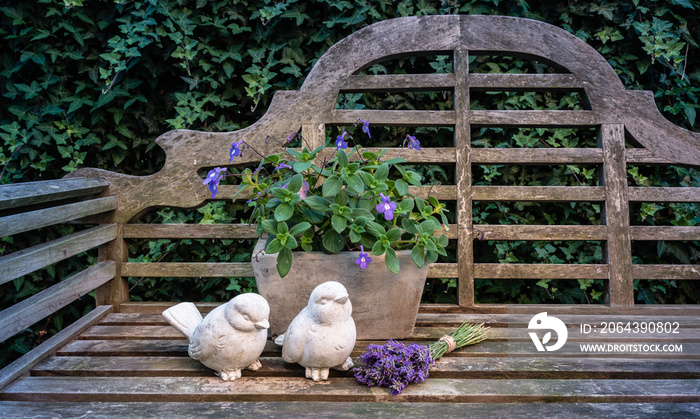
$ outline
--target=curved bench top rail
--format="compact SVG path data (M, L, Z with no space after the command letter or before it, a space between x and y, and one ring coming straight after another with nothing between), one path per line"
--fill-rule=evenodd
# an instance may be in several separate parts
M700 161L700 135L671 124L658 112L651 91L626 91L617 75L603 57L583 41L555 26L528 19L494 16L465 16L449 15L398 18L373 24L349 36L330 48L317 62L299 91L277 91L265 116L250 127L233 132L210 133L181 130L170 131L159 137L157 142L166 152L166 164L161 171L151 176L134 177L93 169L81 169L69 176L104 177L110 185L105 195L120 195L118 208L111 220L125 222L149 207L163 205L188 208L200 205L209 198L197 170L229 164L227 151L232 141L244 139L264 153L272 151L273 145L263 142L267 136L286 138L292 131L327 124L350 124L361 118L378 125L440 126L462 124L481 126L599 126L605 124L622 124L629 135L646 148L644 156L651 160L693 165ZM567 70L565 74L532 74L524 75L478 74L470 75L466 65L458 66L454 74L357 76L358 72L375 63L396 57L422 55L437 51L458 54L489 54L530 56ZM455 97L468 98L458 111L354 111L334 109L340 91L404 90L420 88L455 88ZM469 111L468 92L472 89L526 89L582 89L591 106L589 111ZM259 158L250 152L238 163L253 162Z
M0 210L38 204L72 198L96 194L101 192L107 188L108 184L105 180L98 178L74 178L70 179L65 179L0 185Z

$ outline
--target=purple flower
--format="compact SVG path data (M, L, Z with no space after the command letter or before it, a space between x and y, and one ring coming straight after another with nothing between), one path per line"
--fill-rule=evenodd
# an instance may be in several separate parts
M212 200L218 192L218 186L220 181L224 175L220 172L225 172L226 168L217 167L210 170L207 175L203 182L203 185L206 185L208 190L212 193Z
M302 200L304 200L307 198L309 190L309 184L307 181L303 181L302 186L299 192L298 193Z
M380 193L381 201L376 207L377 212L383 214L386 220L392 220L394 217L394 211L396 210L397 204L391 201L390 197Z
M240 148L243 142L243 140L238 141L240 142L233 142L231 146L230 153L230 161L228 162L232 162L234 158L240 156L242 152L241 148Z
M369 122L362 119L359 119L359 120L362 124L362 131L367 134L370 139L371 139L371 135L369 131Z
M273 169L275 170L275 171L283 169L291 169L292 167L288 165L283 162Z
M345 142L345 137L347 134L346 130L345 132L344 130L343 133L337 137L336 141L335 142L336 147L340 149L347 149L348 145L346 141Z
M408 144L408 148L410 149L414 149L420 151L421 151L420 142L421 141L417 140L415 136L411 136L410 134L407 134L407 139L409 140Z
M297 133L298 132L294 132L288 136L285 142L287 144L291 142L296 137Z
M364 248L361 244L361 251L358 258L356 260L356 264L360 265L361 269L366 269L368 264L373 261L372 260L366 252L365 254Z
M356 379L369 387L376 386L383 386L388 387L393 395L400 394L410 382L416 383L425 381L428 377L430 368L434 365L434 361L430 356L430 351L428 347L414 343L407 345L397 341L391 340L383 345L369 345L365 352L361 354L360 359L364 365L353 370Z

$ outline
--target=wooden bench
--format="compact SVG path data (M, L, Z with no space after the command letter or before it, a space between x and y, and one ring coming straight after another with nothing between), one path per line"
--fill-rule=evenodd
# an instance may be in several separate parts
M0 186L0 237L55 224L70 222L96 225L78 233L0 258L0 284L99 246L99 263L0 313L0 338L4 340L96 288L98 308L0 372L0 417L21 417L51 413L55 416L203 416L212 414L348 416L383 415L502 416L691 415L700 414L700 306L634 306L634 279L699 280L698 265L633 265L631 243L635 240L700 240L700 227L630 226L630 202L700 202L700 188L631 187L627 181L627 164L697 165L700 160L700 136L669 123L657 110L651 92L627 91L603 56L579 39L556 27L527 19L487 16L427 16L389 20L367 27L333 46L320 58L299 91L278 91L264 117L249 128L229 133L207 133L181 130L168 132L156 140L168 156L164 168L151 176L135 177L94 169L80 169L64 180ZM360 117L377 126L443 126L454 130L454 146L403 153L410 164L441 164L455 167L455 184L432 187L432 195L454 203L458 220L449 237L457 243L457 262L431 264L428 278L457 278L457 304L423 305L411 341L433 341L463 321L487 323L492 329L486 342L456 351L440 360L425 383L411 386L397 397L382 388L367 388L357 383L350 372L333 372L328 382L312 383L300 367L282 362L279 349L271 341L263 354L262 369L225 384L197 362L188 358L185 339L159 315L170 303L129 301L127 277L253 277L250 263L130 263L127 243L139 239L255 239L255 228L245 224L140 224L137 217L156 207L195 208L211 197L202 185L201 170L227 165L229 144L244 139L264 153L274 151L266 137L284 138L299 128L312 147L327 143L326 127L352 124ZM472 209L476 201L596 202L604 208L601 226L478 225L488 240L596 240L604 242L605 264L474 264ZM474 303L474 279L549 278L598 279L606 281L605 305L535 306L567 323L571 342L681 344L684 352L582 354L574 350L537 353L527 335L528 307ZM602 167L599 186L477 186L473 180L473 164L590 164ZM599 130L599 148L473 148L470 140L474 127L585 127ZM470 94L486 91L580 91L585 98L587 110L470 110ZM340 93L373 93L423 90L452 91L454 110L339 110L336 105ZM370 65L392 59L438 53L452 55L453 72L442 74L357 75ZM502 55L532 58L561 70L553 74L469 74L469 55ZM656 333L585 336L579 325L604 322L679 322L683 334ZM231 199L238 190L235 185L221 185L218 199ZM260 157L248 152L238 164L252 164ZM371 342L358 342L355 357ZM413 194L427 196L427 189L413 189ZM215 304L202 304L201 309L210 310Z

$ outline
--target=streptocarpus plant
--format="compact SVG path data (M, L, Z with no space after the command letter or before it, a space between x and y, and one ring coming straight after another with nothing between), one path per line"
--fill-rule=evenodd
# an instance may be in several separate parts
M344 250L360 252L356 264L364 270L372 260L371 256L385 255L385 264L391 272L398 273L400 268L396 250L410 249L413 262L419 267L436 261L439 255L446 255L447 236L435 232L449 229L445 205L432 196L426 200L409 192L409 186L423 187L419 173L403 168L404 159L399 156L387 159L387 150L370 151L357 144L352 148L347 144L354 139L348 131L343 131L334 142L314 149L303 146L299 149L287 148L288 144L301 134L294 132L281 145L281 152L261 157L261 163L255 170L244 169L238 192L249 191L251 198L247 204L254 209L249 222L256 223L258 235L267 234L266 253L277 254L277 271L284 278L292 267L293 250L318 251L337 253ZM225 169L217 168L211 170L203 182L215 196ZM256 150L244 141L232 143L230 154L232 161L247 149ZM420 142L413 136L407 134L402 147L420 151ZM358 120L353 127L361 124L363 132L371 139L368 121Z

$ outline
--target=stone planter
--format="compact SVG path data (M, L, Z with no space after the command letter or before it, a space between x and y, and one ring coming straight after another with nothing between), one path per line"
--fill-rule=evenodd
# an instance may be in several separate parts
M273 336L283 334L294 317L307 305L310 294L317 285L330 280L341 282L348 291L353 307L353 315L357 330L357 339L372 339L379 340L408 338L412 333L427 275L428 267L427 262L421 269L415 266L408 250L397 252L401 268L399 274L392 274L385 265L384 256L371 256L373 260L364 271L355 262L359 252L343 252L331 255L320 252L295 252L291 270L285 278L280 278L276 268L277 254L268 255L259 252L264 249L265 242L261 239L257 244L251 261L259 292L268 302L271 308L270 317L270 329Z

